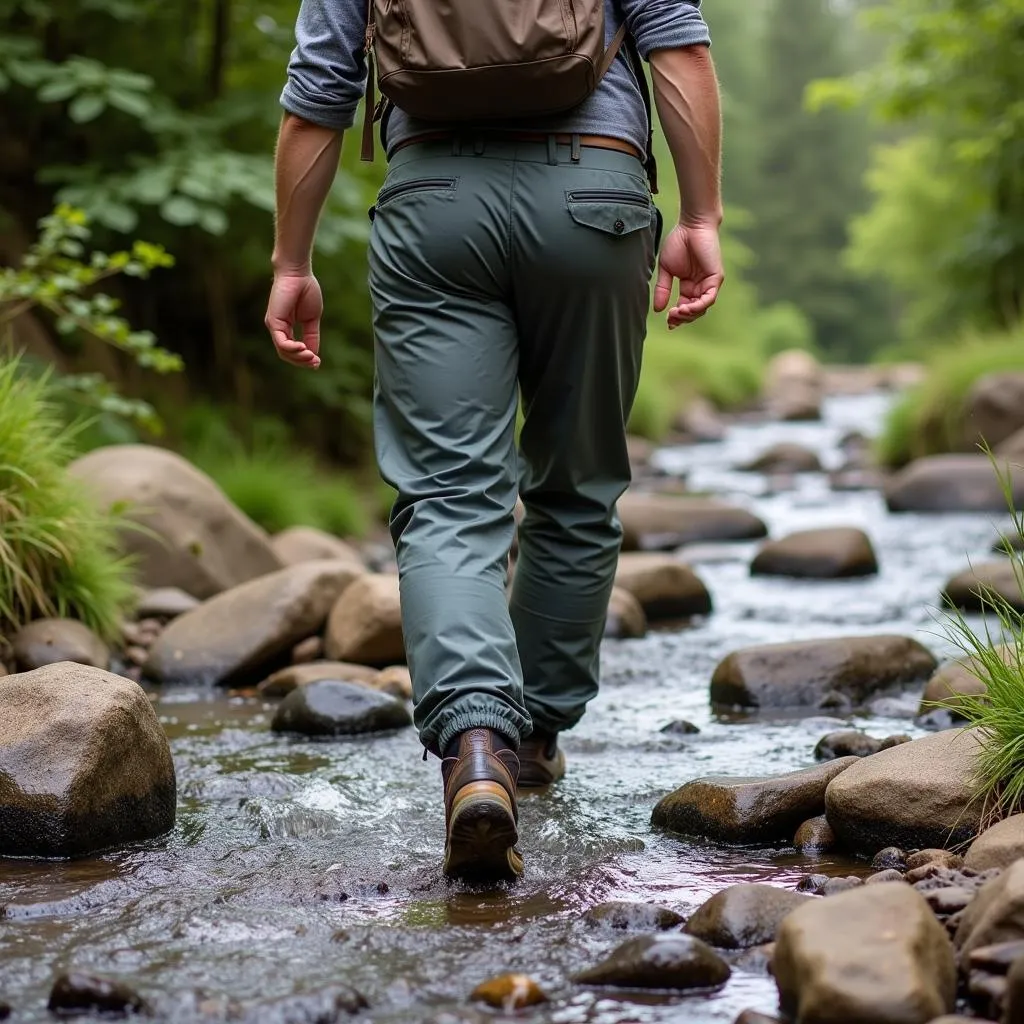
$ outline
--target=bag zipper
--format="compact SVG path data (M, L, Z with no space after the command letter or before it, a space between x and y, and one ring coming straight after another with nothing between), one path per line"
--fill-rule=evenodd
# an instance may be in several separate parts
M622 190L606 190L595 189L574 191L567 193L567 197L570 202L594 202L611 201L646 207L650 206L649 198L636 193Z
M439 190L451 189L455 186L456 178L443 178L418 179L393 185L381 190L376 203L378 207L403 194L416 191Z

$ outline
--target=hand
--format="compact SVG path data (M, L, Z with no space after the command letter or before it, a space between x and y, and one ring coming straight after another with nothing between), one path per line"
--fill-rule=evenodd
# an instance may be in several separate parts
M265 323L280 358L292 365L317 369L321 362L319 355L320 323L323 313L323 300L320 286L315 276L308 272L303 274L275 273ZM295 324L301 325L301 338L296 338Z
M661 313L671 302L675 278L679 280L679 300L668 312L668 324L670 329L692 322L704 315L716 300L724 278L718 230L716 226L679 224L668 236L663 243L659 259L658 277L654 294L654 310Z

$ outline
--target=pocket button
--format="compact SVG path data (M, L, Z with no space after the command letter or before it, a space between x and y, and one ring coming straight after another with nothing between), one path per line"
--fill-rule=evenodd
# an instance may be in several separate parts
M625 229L625 225L623 220L617 219L613 225L614 232L617 234L622 234Z

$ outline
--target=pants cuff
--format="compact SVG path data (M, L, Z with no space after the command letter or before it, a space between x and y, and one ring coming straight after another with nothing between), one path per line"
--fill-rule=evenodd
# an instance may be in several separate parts
M431 738L426 731L420 737L427 749L436 749L442 757L447 744L461 733L476 728L492 729L504 737L517 750L521 740L533 730L531 724L517 713L496 700L493 708L461 708L457 706L444 711L431 730L436 738Z

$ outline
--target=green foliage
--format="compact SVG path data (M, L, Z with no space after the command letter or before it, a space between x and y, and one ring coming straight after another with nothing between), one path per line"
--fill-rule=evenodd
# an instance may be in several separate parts
M926 379L901 399L890 413L879 443L879 456L884 465L898 467L920 456L953 451L966 451L973 447L965 429L965 401L974 383L989 373L1024 371L1024 326L1010 332L991 335L966 334L955 343L939 350L928 363Z
M1024 616L1003 596L986 586L978 590L985 608L982 629L976 630L961 613L954 614L947 623L947 634L954 644L972 660L973 671L986 686L985 696L959 696L948 705L980 731L982 744L976 764L976 778L986 824L1024 810ZM1013 519L1013 532L1024 548L1024 512L1015 509L1011 476L999 468L993 459L994 471L999 474ZM1024 551L1015 551L1009 543L1007 549L1018 587L1024 594Z
M50 396L47 381L25 377L15 360L0 360L0 631L12 630L36 617L54 616L78 618L109 640L117 634L120 618L133 598L129 564L116 555L116 520L96 507L64 469L74 453L73 438Z
M873 187L885 209L863 230L855 248L861 269L894 281L910 304L906 333L922 344L932 340L916 333L936 326L945 305L953 303L958 325L1013 324L1024 308L1024 0L894 0L869 7L864 18L875 34L887 44L883 60L875 67L845 81L819 87L815 101L869 104L886 122L911 128L921 139L880 158ZM928 259L923 240L938 236L937 269L930 290L925 276L937 260ZM967 269L966 293L950 301L948 293L963 286L956 269ZM879 179L886 169L898 177L888 183ZM925 256L917 273L908 263ZM885 226L895 230L883 245ZM904 199L910 200L909 209L898 209ZM910 242L895 232L902 227ZM913 195L923 185L924 197Z
M94 290L98 283L118 275L147 279L153 270L173 266L173 260L161 247L138 241L127 251L85 254L90 235L88 220L83 212L62 204L40 222L40 236L22 259L19 267L0 267L0 343L12 344L6 337L17 317L39 307L49 312L60 335L88 334L129 355L137 365L161 374L181 370L181 358L157 346L153 332L132 330L127 320L117 314L120 304L108 294ZM150 405L121 397L106 380L94 373L61 378L57 386L65 397L80 397L101 413L125 417L155 430L160 426Z

